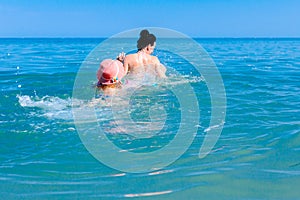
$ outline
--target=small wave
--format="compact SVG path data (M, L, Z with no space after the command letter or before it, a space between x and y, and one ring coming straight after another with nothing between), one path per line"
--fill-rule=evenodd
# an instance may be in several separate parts
M139 193L125 194L124 197L144 197L153 196L167 194L174 192L171 190L167 190L165 191L153 192L143 193Z
M214 125L209 127L204 130L204 132L208 132L212 130L212 129L216 129L224 125L225 123L223 120L220 124Z
M300 175L300 171L283 170L268 169L263 169L265 170L261 170L263 171L271 173L275 173L289 175Z

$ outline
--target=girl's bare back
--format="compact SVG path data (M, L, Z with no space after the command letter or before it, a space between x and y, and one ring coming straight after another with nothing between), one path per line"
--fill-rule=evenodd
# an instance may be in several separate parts
M163 78L167 77L165 76L166 68L161 64L156 56L152 56L148 54L142 52L138 52L138 53L127 55L124 61L124 64L125 70L129 72L130 73L136 74L145 73L153 73L158 76L162 78Z

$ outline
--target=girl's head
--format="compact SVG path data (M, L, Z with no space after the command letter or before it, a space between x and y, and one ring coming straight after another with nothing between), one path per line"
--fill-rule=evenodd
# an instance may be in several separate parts
M150 34L148 30L142 30L140 33L140 37L138 41L137 40L137 45L138 51L144 50L147 54L151 54L153 52L156 45L156 37L152 34Z
M123 77L124 77L125 73L124 68L121 62L116 60L108 59L106 59L101 62L101 63L97 73L98 82L97 86L103 89L108 88L114 88L120 86L121 82L120 82Z

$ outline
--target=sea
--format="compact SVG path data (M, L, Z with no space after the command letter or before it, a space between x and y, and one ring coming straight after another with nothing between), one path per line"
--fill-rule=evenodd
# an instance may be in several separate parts
M93 69L95 74L89 77L90 84L85 86L94 92L93 98L87 101L73 97L79 73L88 56L105 38L0 38L0 199L177 199L203 199L208 200L245 199L299 199L300 169L300 39L294 38L195 38L194 41L201 46L213 61L218 72L226 97L224 102L226 106L221 114L225 119L219 124L210 124L213 112L212 94L206 77L189 62L173 52L161 50L158 42L154 53L167 68L167 79L161 80L151 77L134 85L134 77L124 79L124 89L119 89L117 97L107 96L95 88L97 69ZM210 130L217 128L221 131L207 155L200 157L198 152ZM186 55L194 56L194 49L187 43L174 41L178 49L184 49ZM78 120L78 109L93 111L89 116L79 116L87 121ZM82 132L83 123L101 128ZM113 145L118 149L117 154L109 148ZM135 160L135 155L144 157ZM103 146L103 141L109 142Z

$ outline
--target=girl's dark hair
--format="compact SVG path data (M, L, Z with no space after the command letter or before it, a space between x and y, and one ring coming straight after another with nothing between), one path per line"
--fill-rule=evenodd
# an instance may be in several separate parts
M137 42L137 46L138 50L140 50L146 47L150 44L152 46L153 46L155 41L156 41L156 37L152 34L150 34L148 30L142 30L140 33L140 37Z

